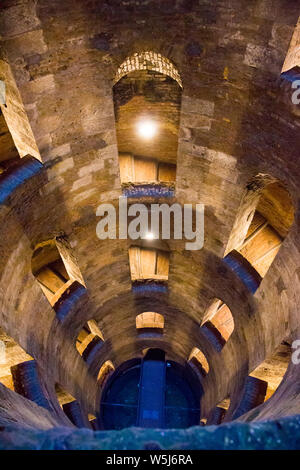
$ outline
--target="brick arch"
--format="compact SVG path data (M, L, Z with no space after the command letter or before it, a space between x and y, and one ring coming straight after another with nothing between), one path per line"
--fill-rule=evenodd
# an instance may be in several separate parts
M182 81L179 72L170 60L159 53L151 51L144 51L146 52L135 53L129 57L120 65L115 76L113 84L115 84L124 76L131 72L139 70L151 70L156 71L169 76L175 80L180 86L182 89Z

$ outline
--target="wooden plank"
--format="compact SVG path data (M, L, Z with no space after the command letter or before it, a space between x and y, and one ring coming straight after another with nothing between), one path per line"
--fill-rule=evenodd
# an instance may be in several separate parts
M163 315L159 314L160 313L155 313L154 322L156 327L159 328L163 329L164 327L164 319Z
M196 347L194 347L189 357L189 361L193 359L191 358L195 358L199 363L205 372L207 374L209 371L209 365L205 356L202 352L201 350Z
M201 326L202 325L206 322L211 320L211 318L213 318L221 304L222 304L222 301L219 299L215 298L207 309L205 313L202 322Z
M139 278L141 269L140 268L140 248L138 247L130 247L129 250L129 259L131 275L132 280L138 279Z
M158 251L157 254L157 259L156 274L166 276L168 276L169 272L169 253L164 251Z
M77 341L76 346L78 351L81 356L83 352L91 341L95 338L95 335L91 333L87 335L81 342Z
M11 373L10 375L0 377L0 381L3 385L12 390L14 390L14 386L12 378L12 377Z
M272 263L276 256L280 248L281 244L280 243L276 246L274 246L267 252L254 262L253 265L262 277L264 277Z
M50 301L50 302L53 307L63 294L65 292L69 289L74 282L74 281L75 280L71 279L69 280L63 284L63 286L58 290L56 292L52 297L52 298Z
M246 239L253 234L252 233L256 230L266 222L266 219L257 211L255 211L253 218L250 225L246 236L245 239Z
M232 314L230 310L226 304L223 304L218 310L214 316L210 320L212 323L218 330L222 336L225 340L227 342L234 329L234 322Z
M119 155L120 175L121 183L133 182L135 181L134 166L134 160L132 155L130 154L121 154Z
M176 180L176 165L162 162L160 162L158 168L158 180L162 182L175 182Z
M55 294L51 291L45 286L41 283L39 282L41 288L44 294L48 300L51 304L52 306L52 299L53 299Z
M79 333L77 338L77 342L81 343L88 337L90 333L87 332L86 329L83 328Z
M104 338L101 331L100 330L96 321L94 320L89 320L87 323L88 326L91 332L92 333L97 336L99 336L104 342Z
M134 161L135 175L135 182L153 182L157 181L157 163L155 160L138 158L139 157L135 157Z
M277 253L275 247L279 246L281 242L281 238L277 232L270 226L268 224L263 230L258 233L256 237L249 242L245 247L240 250L240 252L257 270L261 276L264 276L267 270L270 266ZM264 263L257 263L258 260L263 259L262 257L272 249L274 248L273 255L265 258Z
M158 328L163 329L164 327L164 316L155 312L143 312L143 313L137 316L136 319L136 327L137 329L142 328Z
M141 328L155 328L155 312L145 312L137 316L136 321L136 326L138 329Z
M156 275L155 269L156 271L156 250L154 250L142 248L140 252L140 261L141 259L140 268L140 273L143 279L144 278L151 278L155 273Z
M268 223L266 220L262 225L258 226L250 235L246 237L244 242L240 249L241 250L250 242L262 231L267 227Z
M55 274L52 270L47 267L43 267L36 276L39 282L43 284L46 287L52 292L54 293L62 287L65 283L62 279Z
M50 264L49 267L51 269L55 272L59 274L63 279L66 282L70 279L62 259L60 259Z

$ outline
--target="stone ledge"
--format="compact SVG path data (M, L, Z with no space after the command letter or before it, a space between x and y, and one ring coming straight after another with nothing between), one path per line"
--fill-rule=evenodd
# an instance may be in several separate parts
M174 184L158 183L152 183L130 184L131 183L124 184L123 182L122 187L123 196L127 196L125 197L130 198L174 198L175 192Z
M94 431L87 429L80 429L74 430L64 427L59 427L48 430L27 429L17 426L2 427L0 434L0 450L7 450L97 450L142 450L152 448L166 450L170 449L177 450L294 450L300 449L300 415L274 420L251 424L241 422L227 423L217 426L198 426L187 429L162 430L131 428L118 431Z

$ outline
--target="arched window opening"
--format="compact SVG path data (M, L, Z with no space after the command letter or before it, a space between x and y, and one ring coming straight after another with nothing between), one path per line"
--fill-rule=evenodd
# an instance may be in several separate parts
M120 153L119 158L121 184L132 183L173 183L176 179L176 165L172 163L159 162L159 160L155 159L139 157L124 153Z
M288 51L282 68L282 72L285 72L291 69L300 65L300 50L299 46L300 42L300 16L299 19L292 36Z
M154 248L150 248L137 246L129 247L129 260L131 273L131 277L132 281L139 280L149 279L153 279L165 281L168 280L169 266L169 252L162 250Z
M115 369L113 363L109 360L105 362L101 367L98 374L97 379L98 384L102 387L108 378L113 372Z
M292 352L291 345L287 342L282 342L270 357L261 363L250 375L250 376L261 380L268 383L265 398L264 400L267 401L275 392L279 386L287 370L290 360Z
M84 282L79 269L67 240L63 237L59 237L39 244L35 249L32 258L32 270L33 274L37 279L42 290L51 304L53 306L64 292L69 288L74 281L78 281L84 286Z
M96 431L100 430L100 429L99 425L98 420L95 415L89 413L88 416L88 420L91 427L94 431Z
M144 51L146 52L136 53L129 57L122 63L118 69L114 80L114 84L118 82L123 76L127 75L132 72L140 70L150 70L155 71L161 73L170 77L178 83L181 88L182 84L180 76L177 70L170 60L158 53L150 51Z
M198 372L199 371L202 377L204 377L208 374L209 370L209 365L205 356L202 352L201 350L196 347L194 347L190 355L188 360L190 365Z
M145 52L128 58L118 69L113 90L119 158L121 183L126 186L130 184L165 184L169 185L175 182L176 176L176 163L178 142L179 122L182 92L181 87L181 81L177 70L169 60L154 52Z
M205 314L201 325L203 333L205 334L219 352L223 347L230 337L234 330L234 320L231 312L228 306L221 300L216 298L213 301L207 310Z
M18 162L20 157L16 148L2 112L0 108L0 175L5 172L8 168L12 167Z
M224 399L216 406L219 406L226 410L227 411L229 409L230 405L230 397L228 397Z
M11 368L18 365L22 363L34 359L26 353L16 341L6 334L2 328L0 328L0 382L8 388L15 391L15 387L11 370Z
M253 409L257 407L263 403L265 399L267 388L267 382L252 376L247 376L242 389L241 390L240 398L239 402L237 406L234 410L232 414L232 419L234 420L239 418Z
M62 407L64 412L68 418L76 427L81 428L85 428L90 427L87 415L83 410L80 403L76 400L74 400L64 404L63 405Z
M227 411L230 405L230 398L228 397L223 400L214 407L209 414L207 421L207 425L209 426L213 425L216 426L220 424L224 421Z
M62 409L63 407L63 405L75 401L75 399L71 394L64 390L62 386L60 384L56 383L55 386L55 390L58 401Z
M70 282L70 278L64 264L56 245L55 240L51 240L42 245L38 246L33 255L32 262L32 270L46 296L52 305L55 303L56 294L62 293Z
M40 161L42 160L26 113L22 99L12 73L10 66L7 62L0 60L0 174L13 167L19 162L20 158L30 155Z
M277 254L283 241L287 235L294 220L294 209L291 197L289 193L282 183L273 179L267 175L258 175L254 181L248 184L247 191L243 199L227 248L227 253L232 250L238 251L251 265L259 275L263 278L266 274Z
M139 330L148 329L152 329L163 330L164 328L164 319L163 315L160 314L155 312L144 312L136 316L136 328Z
M94 320L89 320L80 331L77 337L76 342L76 347L81 356L91 342L96 338L100 338L100 340L104 341L104 338L101 331L98 326L97 322Z
M220 402L212 411L209 416L207 423L209 425L218 425L222 423L225 419L226 414L228 409L230 405L230 398L228 397Z
M80 428L84 427L88 427L88 420L85 414L82 409L80 404L71 394L67 392L62 388L60 384L56 383L55 385L55 389L58 401L63 411L68 418L75 426Z
M88 420L90 424L90 425L94 431L100 430L99 429L98 422L96 416L90 413L88 413Z
M263 278L279 250L282 243L282 238L279 234L258 211L256 211L243 244L239 251L252 265Z

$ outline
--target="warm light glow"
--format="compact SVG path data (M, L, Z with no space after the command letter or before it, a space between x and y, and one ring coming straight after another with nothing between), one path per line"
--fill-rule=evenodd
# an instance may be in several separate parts
M140 121L137 125L138 134L143 138L145 139L149 139L153 137L156 133L157 131L157 127L156 123L150 120L142 120L144 121Z
M154 234L150 232L148 232L146 233L144 238L148 240L153 240L154 238Z

